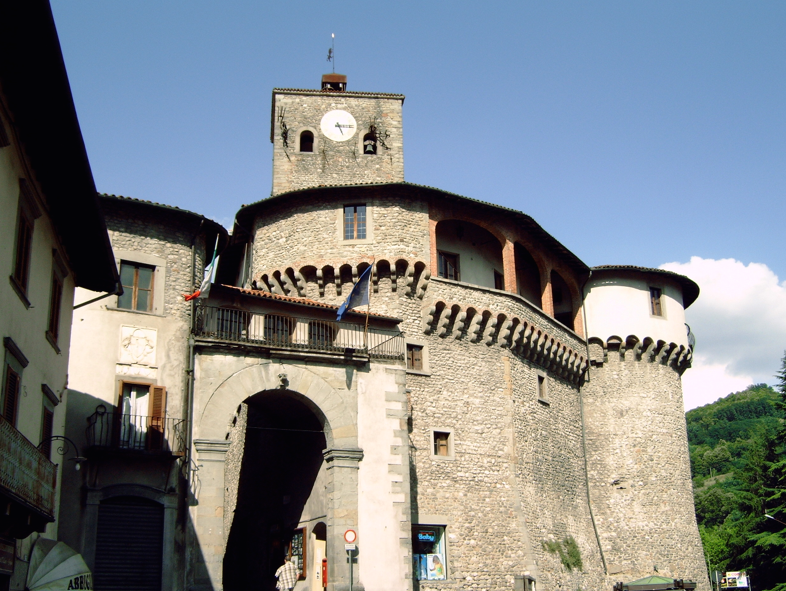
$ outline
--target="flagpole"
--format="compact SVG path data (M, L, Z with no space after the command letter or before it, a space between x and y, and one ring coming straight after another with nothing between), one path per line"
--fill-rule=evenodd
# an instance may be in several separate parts
M368 353L367 335L368 329L369 317L370 313L371 295L371 276L374 272L373 267L375 263L375 258L372 259L370 275L368 279L368 299L367 312L365 321L364 336L364 347L366 350L367 355Z

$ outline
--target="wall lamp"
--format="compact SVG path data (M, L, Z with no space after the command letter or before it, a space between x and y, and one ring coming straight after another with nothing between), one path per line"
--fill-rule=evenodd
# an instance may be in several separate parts
M69 459L68 461L75 461L75 470L81 470L81 464L88 460L80 454L77 445L72 440L67 437L59 435L55 435L44 439L38 446L39 451L47 443L53 441L59 441L61 442L55 450L59 455L64 456L70 451L71 447L73 447L76 453L75 457Z

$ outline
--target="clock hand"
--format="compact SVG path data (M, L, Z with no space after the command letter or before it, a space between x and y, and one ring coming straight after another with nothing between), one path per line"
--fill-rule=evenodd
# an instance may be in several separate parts
M338 128L341 134L342 135L343 135L343 131L342 127L339 122L336 122L335 126Z

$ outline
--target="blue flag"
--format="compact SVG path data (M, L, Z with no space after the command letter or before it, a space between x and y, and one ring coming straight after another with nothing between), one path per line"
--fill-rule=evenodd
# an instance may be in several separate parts
M349 310L369 303L369 290L370 284L371 266L368 266L363 272L344 303L339 307L337 315L337 321L341 321L344 314Z

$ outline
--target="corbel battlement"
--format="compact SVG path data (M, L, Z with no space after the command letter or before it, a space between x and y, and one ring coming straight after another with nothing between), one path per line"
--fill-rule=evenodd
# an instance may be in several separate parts
M591 366L601 366L611 359L623 362L632 362L641 361L666 365L674 368L680 375L692 365L693 348L647 337L642 340L633 334L624 339L615 335L608 338L605 342L601 338L593 337L588 340L590 361Z
M549 335L545 330L515 316L489 310L438 301L422 310L423 330L425 334L433 334L444 339L451 338L491 346L497 346L510 349L513 353L572 383L579 385L588 366L587 359L557 339Z
M307 265L297 268L289 267L283 270L277 269L268 270L255 277L256 289L282 295L297 297L326 297L326 287L334 288L336 296L347 295L344 291L351 288L358 278L372 263L366 261L354 264L346 262L341 264ZM385 259L374 261L371 275L372 293L379 293L380 280L388 280L390 292L396 292L422 299L427 289L431 274L425 262L417 260L399 259L392 261ZM316 284L317 294L309 293L308 283Z

